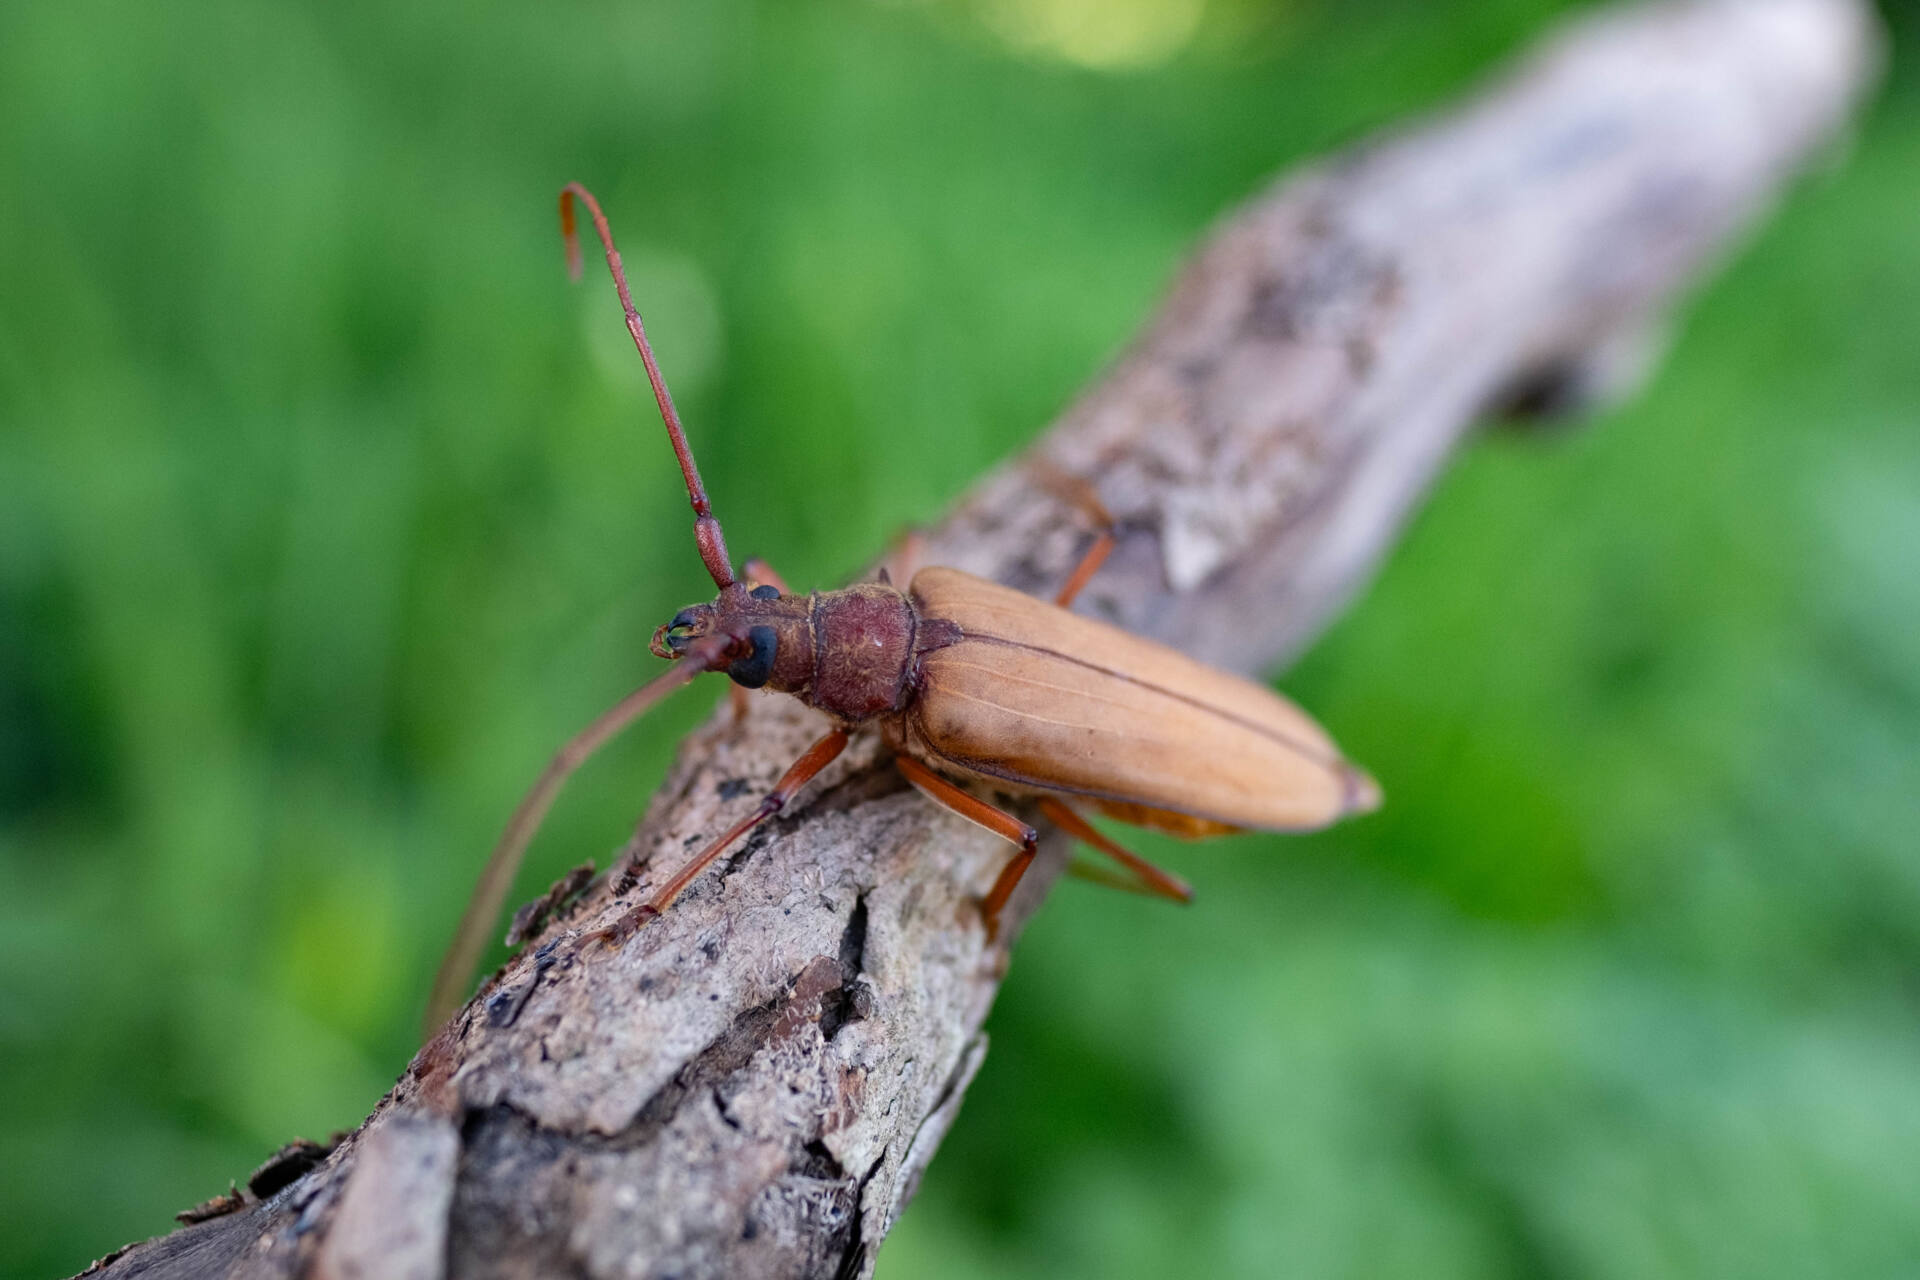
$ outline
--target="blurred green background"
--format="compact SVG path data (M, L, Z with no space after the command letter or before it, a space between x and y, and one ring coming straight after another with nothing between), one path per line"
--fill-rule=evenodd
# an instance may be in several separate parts
M604 278L566 284L553 219L558 185L578 176L606 201L737 554L771 550L797 585L830 584L1025 442L1126 339L1208 220L1278 169L1445 100L1575 4L1525 0L1107 0L1098 38L1075 33L1088 0L737 0L517 6L26 1L0 9L0 1272L65 1273L227 1186L283 1140L356 1123L406 1063L431 969L506 809L557 742L648 671L649 629L705 589L670 460ZM883 1276L1888 1276L1920 1273L1920 64L1901 52L1844 165L1816 175L1688 313L1673 357L1642 398L1581 434L1486 436L1460 457L1379 582L1286 682L1387 785L1384 813L1316 838L1142 845L1198 882L1190 911L1067 884L1030 929L991 1025L995 1048L915 1207L880 1257ZM692 695L585 773L534 850L521 897L579 857L615 849L705 699Z

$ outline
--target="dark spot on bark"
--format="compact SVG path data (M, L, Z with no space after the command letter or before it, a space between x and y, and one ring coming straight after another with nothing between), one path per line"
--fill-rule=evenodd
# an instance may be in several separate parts
M616 898L623 897L632 891L638 883L641 859L630 859L622 865L614 879L610 894Z
M821 1020L821 1031L824 1039L831 1041L846 1024L871 1017L874 1007L873 989L863 980L853 980L841 988L823 1010Z
M188 1225L206 1221L238 1211L245 1205L246 1199L230 1181L229 1190L174 1215L176 1221Z
M830 1042L845 1024L871 1016L873 1006L873 990L862 978L869 916L866 895L862 894L857 900L841 939L837 961L840 982L837 988L822 995L820 1027L823 1038Z
M788 1002L773 1026L770 1037L773 1042L787 1041L803 1033L807 1027L823 1023L828 1008L837 1002L845 986L845 977L838 960L818 955L790 981Z
M1259 337L1287 340L1298 338L1298 326L1295 315L1297 304L1294 296L1295 290L1285 278L1264 280L1255 288L1249 302L1245 325L1247 331Z
M722 1121L732 1129L739 1130L741 1125L730 1113L725 1099L719 1087L715 1086L711 1092L712 1101Z
M1535 428L1571 425L1606 399L1604 388L1596 384L1590 364L1577 354L1535 366L1516 375L1490 397L1485 416L1503 426Z
M299 1138L284 1145L250 1174L247 1185L248 1189L255 1197L264 1200L291 1185L321 1163L339 1142L341 1135L337 1134L324 1143Z
M746 839L738 851L730 856L719 872L718 879L722 883L746 865L775 835L776 822L768 822L755 829Z
M531 984L524 984L521 988L497 991L487 1002L487 1012L490 1025L497 1027L509 1026L517 1017L526 995L530 994Z
M536 952L533 972L527 980L516 987L497 991L485 1002L489 1025L497 1028L510 1026L518 1019L526 1004L546 973L556 962L557 940L544 945Z
M869 922L869 913L866 893L858 896L841 939L838 958L845 979L851 981L864 971L864 954Z
M507 946L517 946L539 933L549 920L575 901L591 881L595 871L595 864L590 860L573 868L557 880L538 898L522 906L516 911L506 938Z
M325 1220L336 1198L340 1184L338 1180L322 1182L300 1207L301 1211L294 1224L294 1235L303 1236L319 1228ZM294 1200L297 1204L304 1193L296 1193Z
M855 1280L864 1268L867 1250L864 1240L864 1198L868 1186L885 1160L886 1152L884 1148L860 1180L844 1243L841 1247L841 1260L835 1272L835 1280Z
M446 1267L447 1275L556 1274L544 1260L567 1257L564 1225L528 1211L552 1193L552 1187L579 1153L596 1150L596 1142L544 1127L513 1105L503 1103L465 1109L460 1118L460 1150L448 1220Z
M909 785L902 774L887 761L873 767L857 771L833 786L820 792L807 806L807 814L851 811L867 801L899 793L907 789Z
M790 1165L790 1171L800 1176L826 1181L840 1180L846 1176L844 1168L822 1141L816 1138L804 1144L801 1155Z
M730 1026L689 1060L673 1078L642 1105L628 1133L647 1141L668 1125L689 1095L698 1090L717 1091L729 1077L746 1066L753 1056L770 1037L775 1021L788 999L784 995L737 1014Z
M724 800L732 800L747 792L751 785L748 779L736 777L721 780L716 786L716 791L719 797Z

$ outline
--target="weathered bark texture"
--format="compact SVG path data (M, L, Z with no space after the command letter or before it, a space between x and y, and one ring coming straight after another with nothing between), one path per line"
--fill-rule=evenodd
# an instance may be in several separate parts
M230 1211L116 1255L108 1275L755 1277L863 1276L922 1175L986 1051L982 1026L1021 923L1058 873L1066 850L1054 841L1010 908L1001 946L986 944L975 904L1009 850L910 792L871 744L851 750L790 810L617 951L581 941L615 912L608 881L629 889L750 806L823 726L782 699L759 699L743 727L723 712L690 739L617 872L552 922L423 1050L365 1125L309 1172L267 1176ZM1573 24L1489 90L1446 116L1285 180L1224 221L1182 276L1145 336L1035 447L1058 469L1089 478L1124 527L1120 548L1079 606L1238 670L1255 671L1294 655L1361 585L1462 432L1494 409L1617 393L1643 366L1670 301L1837 131L1877 65L1878 34L1868 6L1849 0L1694 0L1602 12ZM929 558L1042 593L1057 583L1088 536L1085 522L1019 461L986 478L929 536Z

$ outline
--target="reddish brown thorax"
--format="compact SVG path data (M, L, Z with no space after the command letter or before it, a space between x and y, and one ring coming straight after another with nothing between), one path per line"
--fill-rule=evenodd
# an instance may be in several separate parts
M736 683L749 688L767 687L792 695L829 714L854 724L903 709L913 698L915 658L920 651L948 642L930 633L947 629L924 625L908 596L887 583L868 583L807 596L781 595L772 586L749 589L739 582L724 588L714 601L685 608L655 634L651 650L659 657L682 658L691 642L710 634L734 636L740 655L724 670Z

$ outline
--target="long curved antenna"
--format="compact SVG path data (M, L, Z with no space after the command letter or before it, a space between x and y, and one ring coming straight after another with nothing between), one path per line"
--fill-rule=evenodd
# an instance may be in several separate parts
M474 967L483 953L528 846L568 777L604 744L668 695L704 672L726 662L737 643L727 635L711 635L696 641L674 667L616 703L560 749L513 813L477 883L433 983L422 1031L429 1038L463 1003Z
M559 211L569 273L577 281L581 274L581 261L573 205L576 196L586 205L603 246L625 315L627 326L640 354L685 481L694 514L696 541L701 559L717 586L723 590L735 581L720 524L714 516L671 397L647 339L640 315L633 303L620 256L614 244L609 225L593 193L578 182L570 182L559 194Z

